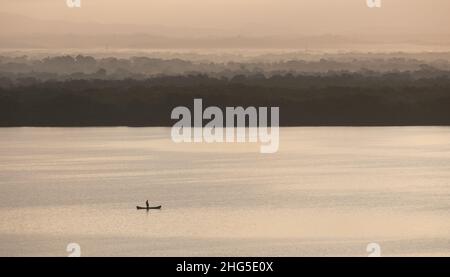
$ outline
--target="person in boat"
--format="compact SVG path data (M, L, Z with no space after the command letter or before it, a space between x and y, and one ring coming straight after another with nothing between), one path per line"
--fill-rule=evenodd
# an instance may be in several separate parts
M147 210L149 207L149 202L150 201L146 200L146 204Z

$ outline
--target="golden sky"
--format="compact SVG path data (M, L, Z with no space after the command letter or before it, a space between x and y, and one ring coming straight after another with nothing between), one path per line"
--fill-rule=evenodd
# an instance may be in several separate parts
M366 0L82 0L82 7L78 9L71 9L67 7L66 0L0 0L0 12L5 12L43 19L49 19L66 20L78 22L92 22L159 25L176 27L207 28L222 30L228 33L247 35L281 34L286 35L336 34L340 35L376 33L395 33L414 34L418 33L449 34L450 18L450 0L382 0L382 7L374 9L367 8Z

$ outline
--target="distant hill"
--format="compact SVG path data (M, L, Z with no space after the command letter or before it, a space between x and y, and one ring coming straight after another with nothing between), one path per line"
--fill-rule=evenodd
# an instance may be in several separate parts
M327 34L319 34L312 36L273 36L269 34L265 36L244 36L225 30L219 30L208 28L198 28L172 27L156 25L110 24L104 24L97 22L87 22L83 23L57 20L44 20L6 13L0 13L0 48L7 49L54 49L58 48L75 49L90 48L147 49L278 49L327 50L331 49L350 50L363 50L371 51L375 49L382 51L388 51L398 49L418 49L422 51L437 50L443 51L450 49L450 36L444 37L435 37L431 35L418 36L399 40L394 34L388 37L368 36L343 36Z
M84 23L58 20L44 20L8 13L4 13L0 12L0 34L3 36L41 35L64 35L71 34L88 36L97 35L115 35L138 34L144 34L156 36L172 36L176 37L197 36L206 36L224 32L224 30L219 30L208 28L196 28L174 27L159 25L114 24L105 24L98 22L86 22Z

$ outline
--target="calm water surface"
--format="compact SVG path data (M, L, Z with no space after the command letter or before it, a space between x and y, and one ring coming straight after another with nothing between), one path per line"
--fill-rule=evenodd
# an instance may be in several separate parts
M450 256L450 127L334 128L282 128L280 134L280 151L275 154L259 154L259 144L173 144L168 128L0 128L0 256L67 256L66 247L71 241L80 244L82 256L201 256L216 255L283 256L367 256L366 245L372 242L380 243L382 256L408 255L417 256L439 255ZM152 204L164 206L161 211L137 211L135 205L144 205L146 198Z

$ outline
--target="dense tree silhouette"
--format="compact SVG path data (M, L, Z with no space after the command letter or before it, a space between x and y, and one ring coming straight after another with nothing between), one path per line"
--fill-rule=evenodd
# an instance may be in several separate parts
M202 98L205 106L274 106L280 106L280 125L285 126L301 126L366 125L370 126L389 125L450 125L450 79L447 74L433 74L425 77L423 71L413 72L395 72L380 74L347 73L343 72L323 75L276 75L269 77L260 74L252 75L236 75L231 78L216 78L205 75L163 76L136 80L132 79L114 80L104 79L105 71L97 72L98 78L71 80L49 80L43 81L35 78L11 79L4 77L0 80L0 126L170 126L174 123L170 118L171 109L180 105L192 107L194 98Z

